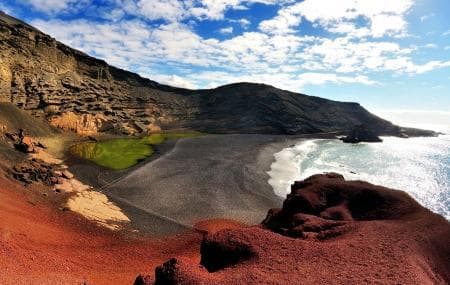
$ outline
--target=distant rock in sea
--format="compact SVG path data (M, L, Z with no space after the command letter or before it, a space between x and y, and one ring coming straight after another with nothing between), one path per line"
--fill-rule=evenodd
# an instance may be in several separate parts
M339 174L329 173L310 177L302 181L295 182L281 209L271 209L262 225L232 230L223 230L205 237L201 246L201 264L193 264L192 260L173 258L156 269L156 281L150 276L140 276L134 284L351 284L450 284L450 225L448 221L424 208L404 192L370 184L362 181L347 181Z
M371 130L368 126L362 124L353 128L345 138L344 136L341 140L345 143L350 143L369 142L382 142L382 140L375 132Z

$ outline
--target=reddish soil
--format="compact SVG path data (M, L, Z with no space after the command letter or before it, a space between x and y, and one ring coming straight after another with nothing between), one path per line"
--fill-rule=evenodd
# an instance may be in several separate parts
M249 226L238 221L227 219L211 219L209 220L205 220L197 222L194 226L195 230L205 234L213 234L224 229L237 229L247 227Z
M7 179L0 177L0 284L132 284L139 272L148 272L149 276L141 278L137 284L154 284L153 268L156 268L156 284L450 284L450 224L443 218L423 208L405 193L361 182L350 182L335 174L315 176L295 184L282 209L272 209L261 226L249 227L235 221L220 219L199 222L194 226L197 231L164 238L141 237L129 232L114 232L101 228L70 212L57 210L54 204L47 202L55 199L42 196L38 185L26 189ZM161 266L155 267L174 256Z
M45 202L46 198L36 192L44 189L26 189L7 179L0 177L0 284L121 284L132 284L139 272L148 272L172 256L181 256L194 263L199 263L199 247L202 235L192 232L162 239L138 237L130 237L129 233L115 233L92 224L81 217L68 211L61 211Z
M345 181L342 176L335 174L317 175L293 185L291 194L287 197L282 209L272 209L261 226L219 231L205 237L201 245L201 266L184 257L173 258L156 269L156 284L337 284L450 284L450 224L442 217L422 207L404 192L394 190L357 181ZM154 280L150 277L141 279L139 284L152 284Z

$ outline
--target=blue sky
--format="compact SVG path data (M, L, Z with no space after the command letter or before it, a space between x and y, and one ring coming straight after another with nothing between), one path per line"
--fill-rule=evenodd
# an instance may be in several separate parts
M1 0L0 9L29 23L65 43L89 54L106 60L110 64L133 71L159 82L190 88L208 88L239 81L263 82L281 88L342 101L357 101L372 110L434 110L450 112L450 0L307 0L303 1L281 0L107 0Z

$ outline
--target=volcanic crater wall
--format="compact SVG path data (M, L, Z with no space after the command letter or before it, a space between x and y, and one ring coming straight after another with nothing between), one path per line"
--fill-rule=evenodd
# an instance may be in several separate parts
M295 134L346 131L360 124L365 124L379 134L396 135L400 134L400 128L372 114L356 103L337 102L278 89L264 84L244 83L232 84L209 90L189 90L162 85L133 73L110 66L106 62L89 56L65 45L23 22L0 12L0 101L10 102L38 117L43 117L57 126L83 134L90 134L98 132L115 132L132 135L164 130L187 129L213 133L242 133Z

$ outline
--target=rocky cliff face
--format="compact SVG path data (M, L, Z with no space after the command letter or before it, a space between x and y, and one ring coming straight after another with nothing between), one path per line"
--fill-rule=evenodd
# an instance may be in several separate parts
M163 125L167 128L183 128L182 122L192 119L191 115L196 109L186 97L174 93L175 88L171 88L143 78L131 73L111 67L104 62L67 47L28 25L4 14L0 14L0 95L1 101L8 101L38 117L44 117L59 126L70 121L68 129L80 129L82 134L87 128L73 128L74 124L91 125L90 131L97 130L97 122L86 122L86 119L98 119L99 114L107 122L117 130L129 134L145 132L150 124ZM69 113L73 114L70 119L64 114Z
M153 131L176 129L191 129L214 133L262 133L291 134L345 131L356 125L364 124L370 127L379 134L399 134L401 129L373 115L356 103L342 103L285 91L261 84L240 83L209 90L188 90L162 85L129 72L110 66L105 62L68 47L36 29L18 20L0 12L0 101L11 102L35 116L44 118L63 128L91 134L99 131L118 132L126 134L141 134Z

